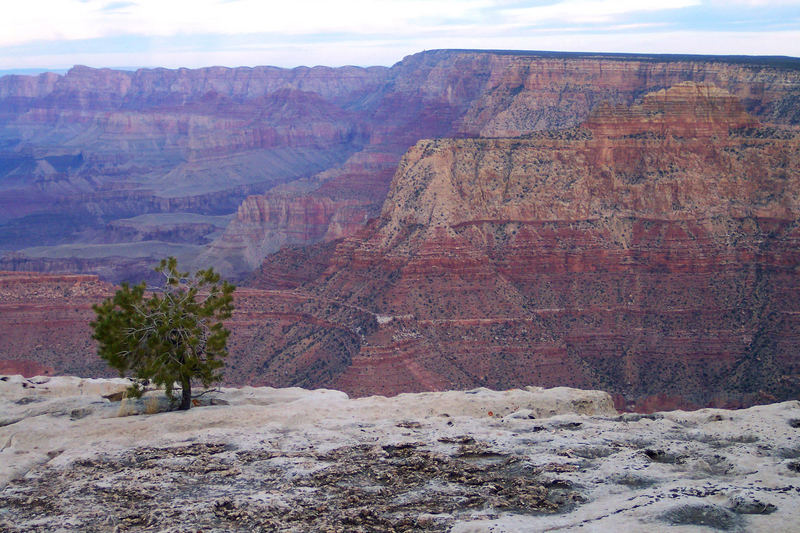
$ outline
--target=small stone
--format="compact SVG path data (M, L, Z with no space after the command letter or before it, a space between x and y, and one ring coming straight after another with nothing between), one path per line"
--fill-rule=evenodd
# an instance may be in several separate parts
M740 516L728 509L716 505L708 504L690 504L675 507L667 511L661 515L661 519L671 524L676 525L705 526L724 531L735 530L740 530L744 523Z

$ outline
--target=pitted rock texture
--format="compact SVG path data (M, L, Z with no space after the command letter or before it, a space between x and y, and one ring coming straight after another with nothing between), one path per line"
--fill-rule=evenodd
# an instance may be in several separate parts
M234 214L242 201L273 203L314 191L318 201L341 206L327 231L317 231L311 241L349 234L380 209L398 161L406 150L422 138L524 135L530 132L579 125L597 105L627 106L646 93L688 81L715 85L740 99L745 110L765 122L800 124L800 62L789 58L771 58L540 53L505 51L438 50L411 55L391 68L257 68L147 69L133 72L75 67L65 75L9 76L0 79L0 216L0 269L95 273L110 281L135 280L148 273L154 252L185 257L204 267L213 260L230 275L245 278L263 257L284 244L304 244L293 238L311 225L321 228L315 214L277 227L272 219L249 219L253 227L237 217L228 232L208 249L208 227L198 223L177 233L158 231L139 248L127 247L115 221L155 213L207 215ZM106 244L107 254L98 258L92 244Z
M726 91L706 85L683 84L645 97L642 104L610 116L603 107L583 127L510 139L422 140L403 158L379 219L338 245L327 270L298 290L334 318L327 301L372 313L374 320L351 332L354 341L330 354L331 337L268 324L263 330L264 367L253 373L269 384L310 382L297 365L301 359L313 375L331 375L323 384L358 395L486 386L501 389L531 383L605 389L615 394L620 408L650 410L664 407L735 406L795 398L800 392L800 289L798 248L800 203L800 136L795 128L759 126Z
M224 389L203 395L228 404L196 407L189 411L123 416L119 404L100 395L126 387L122 381L5 377L0 377L0 408L18 419L0 426L0 527L9 531L105 531L109 530L208 531L454 531L460 533L599 530L606 531L693 531L701 527L722 531L793 531L799 518L800 476L791 466L799 454L796 441L800 404L795 401L735 411L713 409L645 415L615 414L608 394L574 389L446 392L352 399L336 391L256 388Z

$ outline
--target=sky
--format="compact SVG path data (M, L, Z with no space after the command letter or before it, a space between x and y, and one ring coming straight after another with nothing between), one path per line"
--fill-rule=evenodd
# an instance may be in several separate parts
M7 0L0 18L0 71L35 69L66 69L76 64L111 68L233 66L392 65L404 56L425 50L445 48L542 50L561 51L746 55L784 55L800 57L800 0L281 0Z

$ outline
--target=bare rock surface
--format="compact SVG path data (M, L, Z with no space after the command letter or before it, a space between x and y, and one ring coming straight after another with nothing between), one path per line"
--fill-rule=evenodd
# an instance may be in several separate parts
M499 391L484 389L351 399L339 391L244 387L209 392L197 398L200 405L186 412L161 412L168 404L155 390L136 402L105 399L125 389L127 380L90 380L66 377L0 376L0 530L7 531L448 531L466 532L503 531L793 531L800 516L800 402L794 401L734 411L712 409L618 416L607 393L564 388Z

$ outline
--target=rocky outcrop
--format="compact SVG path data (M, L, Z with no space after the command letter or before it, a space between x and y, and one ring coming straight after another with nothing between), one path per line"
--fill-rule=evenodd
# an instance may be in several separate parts
M113 221L149 213L233 214L248 196L268 194L261 202L273 202L276 197L316 195L320 201L348 199L365 206L368 216L378 214L401 154L421 139L443 137L505 137L579 125L601 103L619 112L646 93L688 81L711 84L736 96L748 113L769 123L800 124L800 62L789 58L765 58L536 53L497 51L440 50L411 55L391 68L224 68L122 71L76 67L65 75L9 76L0 79L0 251L20 251L30 246L119 242ZM222 266L252 267L251 253L269 254L304 230L286 227L287 235L265 220L263 229L232 227L234 246L218 240L204 259L217 258ZM46 260L31 256L26 268L53 268ZM339 233L351 232L356 224L345 223ZM263 232L275 234L266 247ZM200 235L192 244L208 244ZM339 216L352 222L352 213Z
M69 527L85 531L101 523L113 528L165 530L174 527L174 512L181 513L182 527L196 531L239 529L311 530L526 531L632 531L673 528L736 531L790 531L800 518L798 490L800 403L795 401L734 411L712 409L618 416L607 393L564 388L497 391L482 389L352 399L340 391L256 388L206 390L189 412L162 412L170 406L162 391L149 391L142 400L108 401L127 387L125 380L0 376L0 528L12 532Z
M264 257L286 245L306 245L318 242L334 240L354 233L365 224L369 213L369 205L354 199L333 200L324 196L310 195L306 196L262 195L249 197L239 207L236 217L221 236L197 260L197 264L213 264L226 276L231 277L249 274L260 265Z
M601 107L582 127L512 139L431 140L419 142L402 160L379 219L359 234L340 243L326 272L302 286L315 298L370 311L376 320L360 333L358 352L348 351L349 364L323 384L359 395L481 386L503 389L527 383L601 388L616 393L619 408L646 409L671 406L740 405L791 398L800 393L800 350L798 223L800 211L800 137L795 129L759 126L725 90L702 84L684 84L645 97L642 103L618 114ZM265 374L279 376L286 349L265 342ZM295 346L302 338L290 338L277 344ZM318 365L328 362L322 351ZM263 331L277 334L269 324Z

